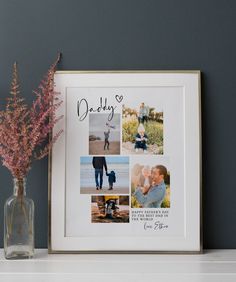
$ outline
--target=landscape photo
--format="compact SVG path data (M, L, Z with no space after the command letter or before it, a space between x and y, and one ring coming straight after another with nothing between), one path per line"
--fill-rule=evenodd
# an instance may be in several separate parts
M107 195L103 196L91 196L91 219L92 223L129 223L129 196Z
M129 194L129 156L84 156L80 158L80 193L83 194Z

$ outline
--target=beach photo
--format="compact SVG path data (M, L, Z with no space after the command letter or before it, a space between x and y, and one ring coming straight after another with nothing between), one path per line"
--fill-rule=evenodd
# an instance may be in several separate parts
M160 106L155 104L154 99L150 99L150 101L145 101L136 99L128 104L123 105L122 114L122 154L128 155L131 154L150 154L159 155L163 154L163 138L164 118L163 111Z
M96 113L94 114L89 114L89 155L119 155L120 153L120 114L114 114L112 119L110 120L110 114L102 114Z
M129 196L110 195L107 195L103 196L91 196L91 219L92 223L128 223L129 221Z
M84 156L80 158L80 193L83 194L129 194L129 156Z
M164 159L164 158L160 159L140 158L140 157L131 164L131 208L170 208L170 178L169 163L168 158Z

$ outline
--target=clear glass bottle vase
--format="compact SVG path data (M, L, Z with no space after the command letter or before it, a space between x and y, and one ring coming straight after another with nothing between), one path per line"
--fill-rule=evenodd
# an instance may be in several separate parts
M26 178L20 178L20 179L14 178L14 186L13 195L9 198L7 200L4 207L4 246L5 258L10 259L23 259L32 258L34 254L34 204L33 200L26 197Z

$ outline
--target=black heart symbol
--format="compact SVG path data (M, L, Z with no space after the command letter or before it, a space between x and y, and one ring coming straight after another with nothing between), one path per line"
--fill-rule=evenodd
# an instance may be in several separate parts
M123 99L123 96L122 95L118 96L120 95L116 95L115 98L119 104Z

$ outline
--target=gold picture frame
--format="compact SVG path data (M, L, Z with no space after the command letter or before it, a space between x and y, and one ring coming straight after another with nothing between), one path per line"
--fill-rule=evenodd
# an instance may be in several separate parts
M52 164L52 151L49 155L48 162L48 212L49 216L48 221L48 252L51 254L72 254L76 253L83 254L124 254L198 254L203 252L203 243L202 208L202 160L201 137L201 72L198 70L185 70L163 71L150 70L148 71L141 70L119 71L86 71L88 70L80 71L75 71L57 71L55 75L77 75L108 74L152 74L192 74L196 76L198 81L197 92L196 94L198 98L198 107L196 110L198 114L198 118L199 122L197 130L199 138L198 143L199 149L198 147L199 154L196 158L198 159L199 167L199 216L199 246L198 250L132 250L134 249L128 250L124 249L120 250L115 249L107 250L78 250L76 247L75 250L67 249L56 249L53 247L52 236Z

